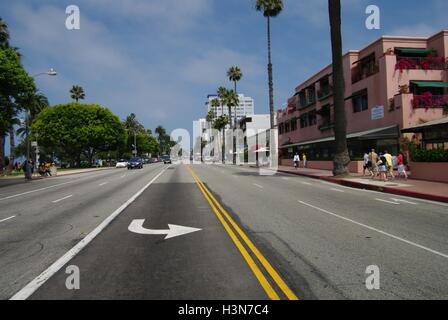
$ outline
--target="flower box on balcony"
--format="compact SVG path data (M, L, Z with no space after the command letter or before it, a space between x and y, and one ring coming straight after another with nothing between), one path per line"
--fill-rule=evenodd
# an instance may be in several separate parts
M432 108L448 108L448 95L434 95L430 92L426 92L422 95L414 95L414 99L412 101L413 108L423 108L427 109Z

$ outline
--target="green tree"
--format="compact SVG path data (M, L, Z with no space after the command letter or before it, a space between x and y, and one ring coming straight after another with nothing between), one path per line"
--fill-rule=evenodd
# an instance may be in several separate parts
M235 91L231 90L227 90L224 96L223 103L223 104L227 105L228 109L229 119L229 124L231 128L232 128L236 121L236 118L232 120L232 108L236 108L238 106L239 102L239 98Z
M350 160L347 145L347 136L346 131L347 123L345 110L344 91L343 61L342 48L341 19L341 4L340 0L328 0L329 11L329 15L331 30L332 56L333 62L333 75L335 126L334 130L335 134L335 148L334 167L333 172L334 176L344 176L349 174L348 167Z
M268 67L269 89L269 105L270 113L271 129L275 128L274 127L274 99L273 76L272 56L271 51L271 18L278 16L284 8L283 1L281 0L256 0L256 10L263 12L263 16L267 18L267 28L268 50Z
M5 21L0 17L0 46L3 46L8 47L9 45L10 34L9 33L8 27Z
M118 117L116 116L106 108L96 105L72 103L68 103L46 108L38 115L32 126L32 132L39 132L39 143L43 146L51 150L58 150L61 154L61 156L68 160L72 166L81 164L81 157L84 156L91 165L97 152L104 152L116 150L126 143L126 132Z
M3 169L4 165L4 153L5 139L6 135L17 122L18 114L22 111L20 101L28 94L35 91L34 81L27 73L24 69L16 49L7 47L1 47L0 50L0 173Z
M85 94L84 90L81 86L75 85L71 88L70 92L71 94L71 98L75 100L77 102L80 100L84 100L85 98Z

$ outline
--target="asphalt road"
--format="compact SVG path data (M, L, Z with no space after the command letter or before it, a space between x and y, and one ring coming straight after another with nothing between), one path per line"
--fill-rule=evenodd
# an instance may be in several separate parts
M320 181L289 175L260 176L255 169L217 165L197 165L191 166L154 164L138 171L114 170L37 181L30 184L0 188L0 299L7 299L19 292L28 292L31 299L249 299L289 298L310 299L448 299L448 206L438 203L342 187ZM150 229L149 233L163 233L169 224L201 229L194 232L168 239L163 234L139 234L128 230L133 221L144 219L143 228ZM66 289L66 266L77 266L80 271L80 290ZM366 267L376 265L380 272L380 290L366 289ZM27 291L28 285L34 278L37 290ZM80 247L80 253L72 255L74 247ZM92 242L81 245L87 239Z

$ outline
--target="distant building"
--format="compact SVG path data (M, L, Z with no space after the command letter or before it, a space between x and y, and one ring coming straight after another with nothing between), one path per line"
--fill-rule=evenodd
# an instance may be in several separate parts
M382 151L396 152L400 149L399 140L404 135L412 139L414 134L402 130L414 127L424 122L445 118L448 105L448 29L428 38L416 37L398 37L384 36L360 51L350 51L343 56L343 68L345 83L345 102L347 125L348 148L352 159L360 159L364 153L372 148ZM296 87L294 96L289 99L287 108L278 113L279 144L283 164L292 164L292 159L295 152L306 153L309 160L314 160L317 166L320 162L321 169L331 169L332 165L325 162L334 158L334 113L332 64ZM427 148L439 147L448 148L448 140L441 131L438 136L424 143Z
M236 108L232 108L232 116L234 116L236 111L236 117L239 118L246 116L250 116L254 114L255 107L253 98L247 97L243 94L238 94L240 103ZM209 95L205 104L208 112L212 110L215 112L218 117L222 115L228 115L228 107L225 105L223 109L221 106L216 108L212 107L211 101L215 99L219 99L217 95Z

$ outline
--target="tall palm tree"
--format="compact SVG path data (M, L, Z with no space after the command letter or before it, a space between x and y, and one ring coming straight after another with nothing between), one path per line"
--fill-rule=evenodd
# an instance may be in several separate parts
M229 120L230 118L226 115L221 115L215 119L213 123L213 127L215 130L222 131L222 148L221 150L222 162L225 163L225 138L224 131L225 127L229 124Z
M231 119L232 112L232 108L236 108L238 106L239 102L239 98L235 91L231 90L227 90L225 93L224 98L224 102L223 104L227 105L228 109L229 118L231 130L233 128L233 124L235 124L235 122L232 123L232 117Z
M230 67L227 73L229 80L234 82L234 92L237 93L238 93L237 88L237 82L241 80L243 76L242 72L240 68L236 66L231 66L233 67ZM237 116L236 112L237 112L235 107L234 114L234 124L236 124L236 120Z
M0 46L9 46L9 41L10 37L8 27L5 21L0 17Z
M166 139L166 131L162 126L158 126L155 130L156 135L157 133L157 138L159 143L160 151L161 155L164 151L164 142Z
M78 102L80 99L82 100L85 99L85 93L82 87L77 85L74 85L70 91L71 95L71 98L75 100L78 104Z
M234 91L237 92L237 82L241 80L243 76L242 72L240 68L236 66L231 66L227 72L227 75L230 81L234 82Z
M214 110L215 118L217 115L217 107L218 109L221 105L221 104L220 100L215 98L211 102L211 106Z
M24 138L29 131L29 127L36 118L39 113L45 108L49 106L49 102L47 98L44 94L39 91L35 91L37 92L32 92L25 95L18 100L16 108L18 110L25 110L26 114L25 121L21 121L20 119L16 117L12 119L12 124L9 130L10 144L11 150L10 152L12 161L9 170L12 170L13 168L15 157L15 133L23 138ZM19 125L18 129L14 133L14 125Z
M334 113L335 125L334 129L335 135L335 146L334 167L333 172L334 176L340 176L349 175L348 166L350 162L350 159L347 146L347 140L346 129L347 123L345 111L344 92L343 60L342 49L341 18L341 0L328 0L330 25L331 29L332 56L333 62L334 100Z
M263 14L267 19L267 27L268 49L268 67L269 89L269 101L270 115L271 129L275 128L274 127L274 100L273 77L273 71L271 51L271 29L270 25L271 21L271 18L278 16L284 8L283 1L281 0L256 0L256 10L263 12Z

